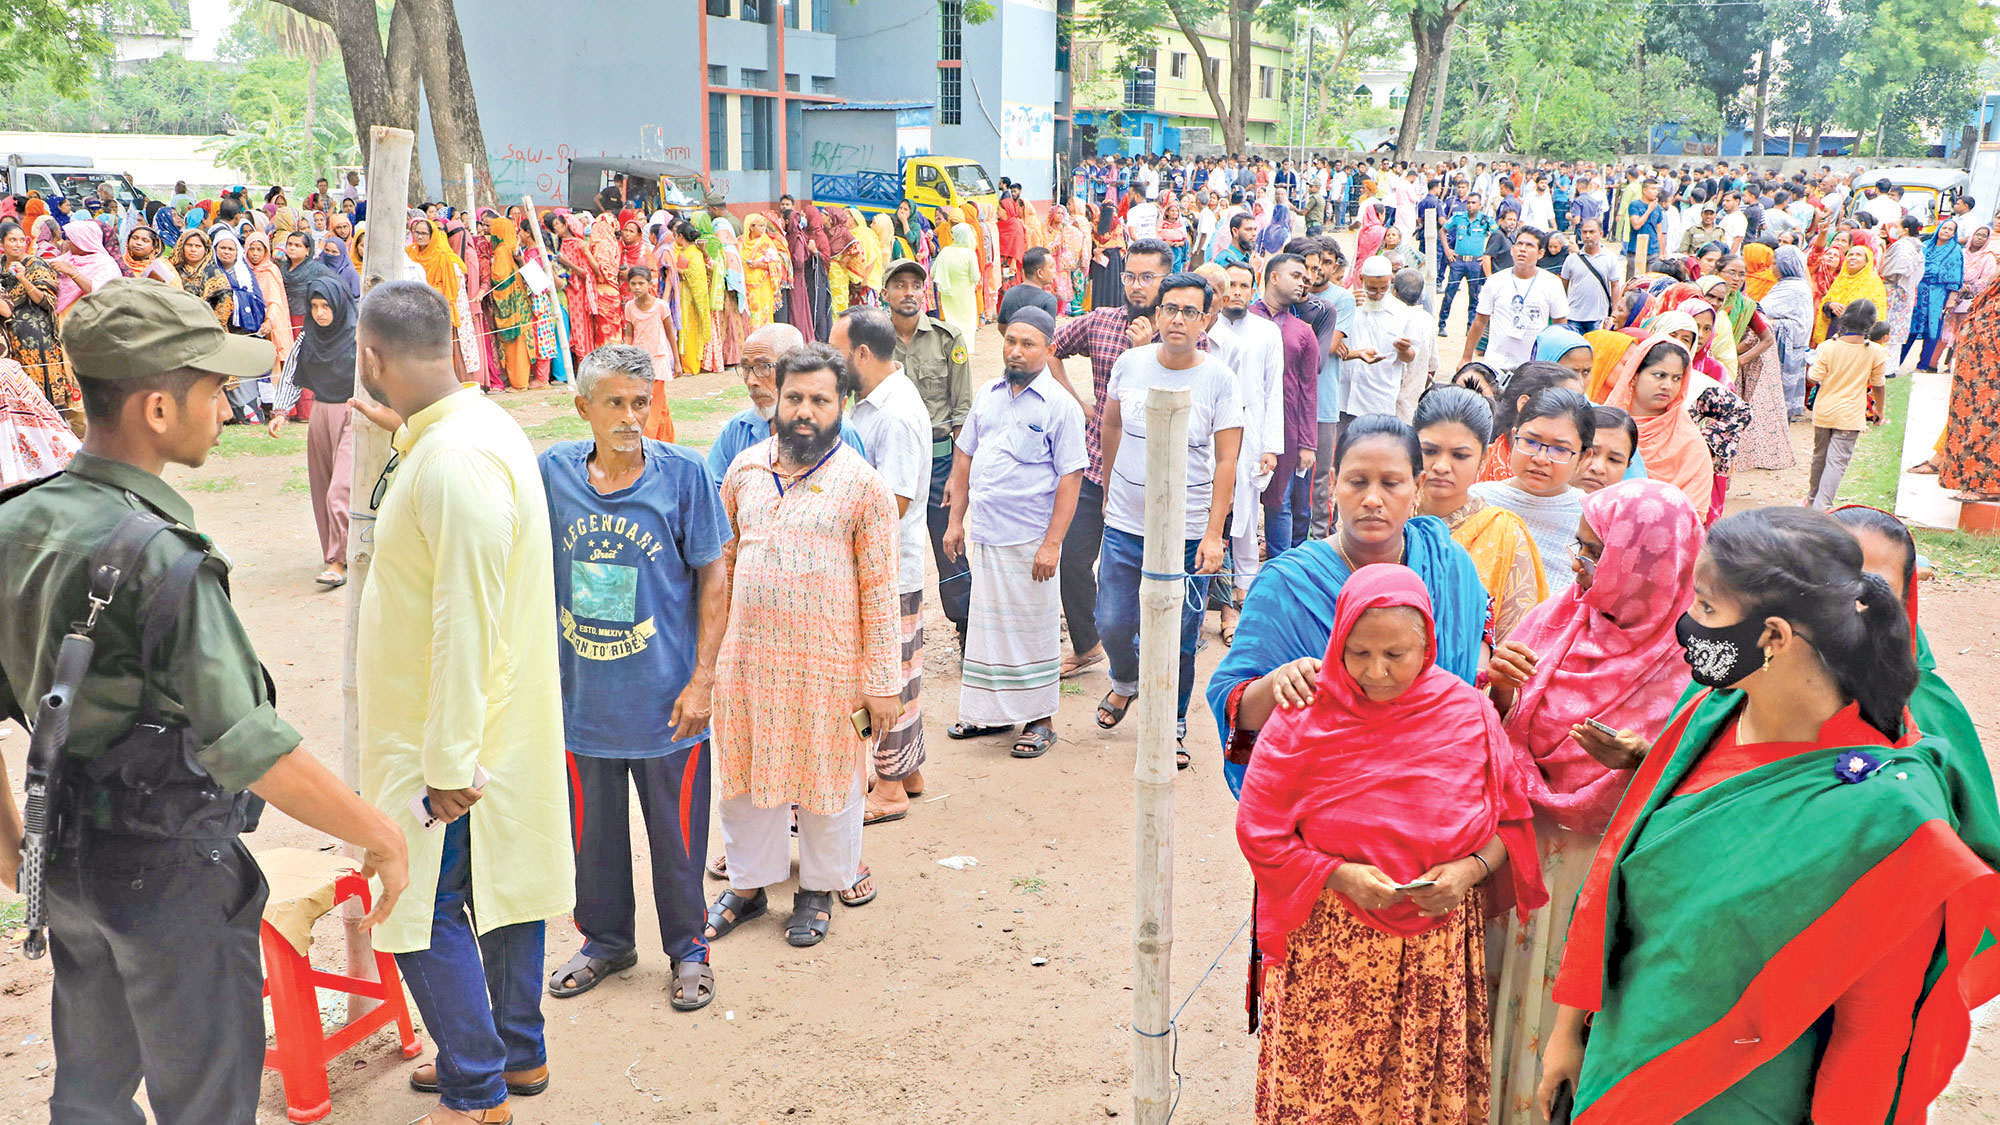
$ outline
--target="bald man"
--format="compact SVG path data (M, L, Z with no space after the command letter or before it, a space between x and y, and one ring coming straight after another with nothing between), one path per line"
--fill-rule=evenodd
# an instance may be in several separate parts
M751 407L730 418L723 426L707 456L707 469L718 487L737 455L771 436L770 422L776 407L775 368L779 360L803 347L805 341L799 329L788 323L773 323L754 330L744 341L739 368L752 403ZM865 456L863 441L853 426L843 425L840 431L841 440Z

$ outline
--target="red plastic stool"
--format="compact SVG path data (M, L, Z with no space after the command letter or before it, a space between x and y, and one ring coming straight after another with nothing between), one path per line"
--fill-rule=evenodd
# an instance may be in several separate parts
M367 1036L392 1022L399 1028L402 1057L413 1058L421 1053L393 955L379 951L375 954L377 981L317 969L269 919L274 909L295 898L280 899L277 883L261 929L266 996L270 998L275 1026L275 1045L265 1054L264 1067L281 1073L289 1120L302 1123L320 1120L332 1111L327 1065ZM309 924L351 898L358 898L363 912L371 908L368 882L359 873L327 866L333 892L332 900L314 899L295 920ZM317 992L320 987L378 1001L378 1006L328 1033L321 1023ZM339 858L278 848L294 861L320 860L338 864ZM267 852L259 857L271 875L278 856ZM312 879L308 874L303 882L310 892ZM297 878L287 880L294 888L302 884Z

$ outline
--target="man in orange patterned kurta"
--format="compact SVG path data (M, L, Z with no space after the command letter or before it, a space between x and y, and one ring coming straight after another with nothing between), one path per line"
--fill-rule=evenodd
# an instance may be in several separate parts
M801 869L786 940L800 948L821 942L830 923L833 894L852 885L861 861L864 762L872 739L859 735L851 715L864 710L874 733L891 730L899 713L898 511L894 495L868 462L840 441L841 404L852 385L839 353L815 343L785 356L777 365L778 400L771 438L739 454L720 488L736 536L727 551L732 607L715 680L714 747L729 887L708 910L711 941L769 910L765 888L788 879L790 826L795 805Z

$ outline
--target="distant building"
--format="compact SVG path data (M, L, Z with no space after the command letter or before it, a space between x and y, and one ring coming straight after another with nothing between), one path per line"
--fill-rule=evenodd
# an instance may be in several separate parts
M235 18L231 0L161 0L162 18L146 25L116 25L107 32L114 46L111 63L114 70L128 74L144 62L177 53L190 60L207 62L216 61L220 44Z
M1210 126L1214 140L1220 141L1219 120L1202 78L1200 60L1177 25L1163 24L1153 30L1153 44L1143 49L1134 67L1123 67L1126 46L1092 33L1085 23L1096 4L1116 0L1078 0L1076 32L1068 54L1073 88L1072 155L1160 153L1180 148L1179 129L1188 126ZM1253 28L1250 64L1253 68L1247 138L1252 144L1279 143L1280 122L1290 90L1291 46L1262 28ZM1198 29L1214 83L1225 92L1231 88L1229 29L1217 21Z

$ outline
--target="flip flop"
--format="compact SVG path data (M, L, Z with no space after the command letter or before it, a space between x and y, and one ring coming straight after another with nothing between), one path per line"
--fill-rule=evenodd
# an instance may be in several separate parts
M328 569L314 579L317 584L328 589L334 589L344 586L348 580L346 576Z
M873 825L889 823L905 819L908 814L907 808L899 811L878 813L871 811L865 811L863 821L864 827Z
M854 883L846 890L838 892L837 896L844 907L857 908L872 902L877 896L877 888L872 881L872 870L864 863ZM867 890L863 892L856 892L863 884L867 884Z
M984 726L957 720L946 730L946 737L955 740L963 740L1011 732L1014 728L1010 725Z
M1914 475L1937 475L1940 470L1931 458L1905 470L1905 472Z
M704 867L705 873L711 878L719 880L726 880L727 876L726 853L717 856Z
M1088 654L1080 657L1072 656L1071 661L1066 663L1058 674L1060 679L1070 679L1075 677L1106 660L1106 654L1100 649L1093 654Z

